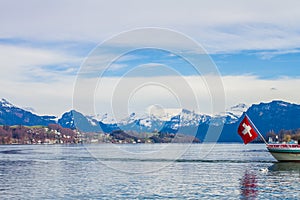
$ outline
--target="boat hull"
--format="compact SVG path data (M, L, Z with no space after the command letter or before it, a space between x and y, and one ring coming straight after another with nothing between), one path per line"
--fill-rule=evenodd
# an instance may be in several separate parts
M268 146L267 148L268 150L272 155L275 159L281 162L300 162L300 149L299 145L295 146L281 145L275 145L271 146Z
M281 162L300 162L300 153L295 154L293 153L285 153L271 152L270 150L270 152L275 159Z

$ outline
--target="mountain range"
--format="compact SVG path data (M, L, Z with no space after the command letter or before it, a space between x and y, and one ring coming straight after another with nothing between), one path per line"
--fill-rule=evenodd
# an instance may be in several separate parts
M0 99L0 125L21 125L28 126L41 125L46 126L50 124L58 124L65 128L78 129L84 132L104 132L109 133L115 130L133 131L140 132L145 132L180 133L188 135L194 135L201 141L209 141L214 142L217 138L219 142L242 142L236 131L239 123L244 112L246 112L261 133L265 136L270 131L278 132L282 129L288 130L300 128L300 105L278 100L266 103L254 104L248 107L244 104L239 104L229 109L225 112L214 116L196 113L185 109L175 110L162 112L140 116L134 113L124 119L117 122L106 114L97 118L93 116L87 116L75 110L64 113L59 119L54 116L41 116L16 106L4 99Z

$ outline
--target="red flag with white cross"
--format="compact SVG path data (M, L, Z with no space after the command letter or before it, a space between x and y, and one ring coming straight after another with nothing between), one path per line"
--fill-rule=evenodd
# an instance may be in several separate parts
M252 141L256 138L258 137L258 133L255 130L250 122L246 114L244 118L241 122L238 128L238 133L242 138L244 142L244 144L246 144Z

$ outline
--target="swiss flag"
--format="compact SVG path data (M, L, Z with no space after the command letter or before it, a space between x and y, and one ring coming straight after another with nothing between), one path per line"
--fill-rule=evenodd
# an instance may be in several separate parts
M238 128L238 133L242 138L244 142L244 144L246 144L252 141L256 138L257 138L258 134L257 133L251 124L246 114L244 118L241 122Z

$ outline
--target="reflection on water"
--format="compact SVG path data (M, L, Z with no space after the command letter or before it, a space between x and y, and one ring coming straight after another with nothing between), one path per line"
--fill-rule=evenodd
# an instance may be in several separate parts
M253 199L258 196L258 190L257 188L258 184L256 179L256 175L250 171L246 170L241 182L241 195L242 199L249 199L249 198Z
M23 146L19 145L9 146L0 146L0 199L107 199L236 199L240 198L245 199L297 199L300 195L299 163L277 163L271 155L266 150L264 145L222 144L217 144L210 152L210 148L202 144L195 144L182 156L175 160L169 159L166 153L157 157L144 156L134 157L129 154L116 154L116 148L109 146L91 146L89 150L93 147L93 154L83 146L60 146ZM137 151L144 152L162 149L164 145L127 145L122 147L131 152ZM172 144L172 149L186 148L182 145ZM264 172L260 169L270 169ZM128 172L140 172L138 173L123 173ZM208 156L203 156L203 152Z
M284 163L280 162L276 162L266 168L266 166L260 164L255 167L252 165L245 170L240 182L240 195L241 199L299 199L299 195L300 167L300 163L288 162Z
M293 174L294 174L298 173L300 176L300 163L292 162L277 162L279 163L275 163L270 167L269 168L270 171L279 172L289 172Z

